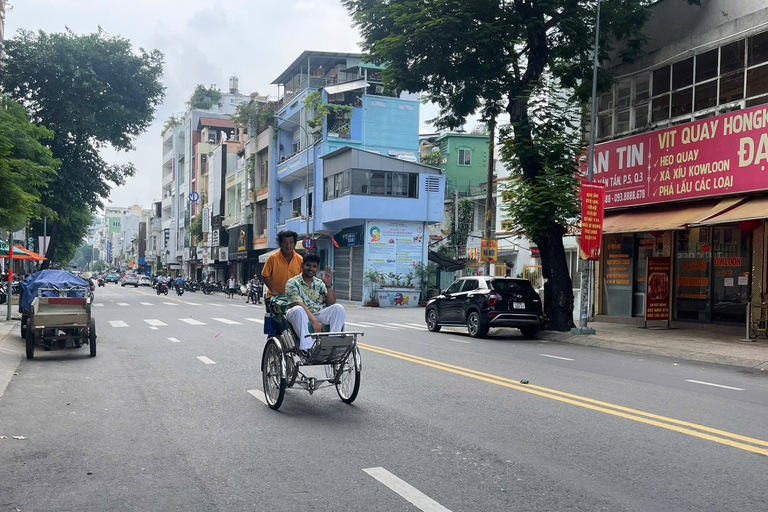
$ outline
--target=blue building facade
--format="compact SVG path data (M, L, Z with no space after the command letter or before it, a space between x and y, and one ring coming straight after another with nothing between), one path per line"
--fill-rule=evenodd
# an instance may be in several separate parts
M340 298L360 302L370 296L362 277L366 270L375 269L404 281L409 269L427 261L428 243L425 225L442 221L445 180L440 169L418 164L419 101L415 98L399 97L384 88L380 66L363 62L363 54L320 52L304 52L274 82L281 91L276 117L274 163L271 177L270 219L275 231L289 229L298 232L300 239L311 238L323 265L332 265L336 273L335 287ZM376 258L376 251L384 255L384 246L376 248L378 242L369 236L372 229L376 232L400 233L391 240L402 244L404 254L396 270L392 258Z

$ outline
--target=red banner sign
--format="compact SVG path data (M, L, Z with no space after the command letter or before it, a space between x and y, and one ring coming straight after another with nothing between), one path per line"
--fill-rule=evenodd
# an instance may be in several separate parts
M647 260L647 275L646 282L647 286L646 295L646 310L645 314L646 321L669 320L671 275L671 269L670 258L666 257L649 257Z
M602 235L605 193L606 188L604 184L591 182L581 181L581 198L582 212L580 245L581 249L580 254L581 258L587 260L599 260Z
M595 149L594 180L606 184L606 189L605 208L658 203L693 198L699 198L768 189L766 174L768 167L768 106L763 105L723 115L597 145Z

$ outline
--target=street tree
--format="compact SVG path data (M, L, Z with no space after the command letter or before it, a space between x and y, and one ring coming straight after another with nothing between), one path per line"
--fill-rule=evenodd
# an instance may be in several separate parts
M0 73L0 82L6 94L24 106L32 122L43 125L54 132L47 144L53 156L62 162L58 174L41 196L40 202L58 215L48 226L48 233L51 237L46 255L50 260L68 262L87 229L84 219L89 218L92 211L102 207L113 186L120 186L136 171L132 164L108 165L98 152L109 145L117 151L131 151L136 138L145 131L152 121L155 109L165 96L162 84L163 56L159 51L134 50L129 40L118 36L109 36L100 27L97 33L78 35L70 31L52 34L20 30L3 44L5 56ZM43 234L42 223L34 223L33 232ZM60 240L68 245L65 250L59 251Z
M517 228L539 246L545 280L545 310L549 329L566 330L573 326L573 292L563 244L568 219L578 211L573 199L573 179L564 178L564 174L574 175L575 147L557 140L580 137L571 131L572 120L566 114L543 120L534 112L553 84L569 92L565 100L570 104L586 101L591 90L596 0L402 0L342 0L363 36L362 46L377 63L388 63L383 75L388 86L411 92L423 92L426 99L440 107L439 115L433 121L438 128L456 128L464 125L468 116L478 114L492 124L502 112L509 117L510 127L498 134L503 156L510 164L519 188L510 210L519 211ZM602 0L599 55L601 64L612 58L630 60L640 55L645 39L641 30L649 15L648 0ZM611 84L610 74L601 69L598 83L603 91ZM547 142L537 139L542 133L547 135ZM562 108L550 104L550 113ZM701 0L681 0L698 5Z
M54 159L50 150L40 142L52 137L53 133L46 128L30 123L25 110L21 105L6 96L0 96L0 226L8 227L22 225L31 219L45 215L53 216L54 212L40 203L42 191L48 186L48 182L54 178L58 161Z

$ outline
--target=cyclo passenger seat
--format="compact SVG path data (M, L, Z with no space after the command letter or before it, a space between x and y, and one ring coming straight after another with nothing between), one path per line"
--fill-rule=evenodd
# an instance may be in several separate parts
M266 304L266 310L264 322L264 333L270 336L280 336L282 340L286 343L286 349L297 349L300 344L298 337L290 323L287 319L286 313L291 303L285 294L280 294L269 298ZM323 326L323 332L330 332L330 326L325 324ZM309 333L315 333L311 322L308 327Z

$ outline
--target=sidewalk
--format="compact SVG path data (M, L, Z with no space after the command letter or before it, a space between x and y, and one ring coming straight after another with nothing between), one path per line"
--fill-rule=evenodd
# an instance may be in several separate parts
M599 347L630 352L666 356L690 360L768 370L768 339L761 338L753 342L741 342L741 337L688 329L644 329L633 326L612 323L590 322L589 327L595 329L596 335L575 335L563 332L542 331L539 338L553 341Z
M2 397L6 389L24 356L25 346L20 334L20 320L17 318L6 322L5 313L0 321L0 398Z

